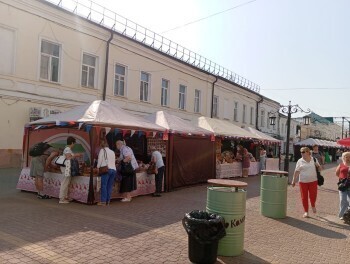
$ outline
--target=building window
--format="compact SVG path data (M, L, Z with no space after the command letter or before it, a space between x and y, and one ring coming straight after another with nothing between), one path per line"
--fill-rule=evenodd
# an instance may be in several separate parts
M186 104L186 86L182 85L180 85L179 88L179 103L178 108L184 110L185 110Z
M262 110L261 111L260 126L263 127L265 127L265 112L266 111Z
M250 109L250 124L253 125L254 110L254 109L252 106Z
M234 121L238 121L238 102L234 102L234 108L233 119Z
M41 42L41 52L40 73L40 79L49 81L54 82L59 82L59 77L60 49L60 45L50 42L43 40Z
M228 99L224 99L224 119L230 120L230 114L229 101Z
M164 79L162 79L162 83L161 100L161 105L164 106L168 106L168 97L169 85L169 81Z
M244 123L246 123L246 105L243 104L243 108L242 121Z
M195 90L194 106L194 112L196 113L200 113L201 101L201 91L196 89Z
M95 88L95 84L96 66L96 61L97 61L96 57L89 55L84 53L83 56L82 69L81 86L91 88Z
M150 79L150 74L149 74L145 72L141 72L140 92L140 101L148 102L149 101L149 97Z
M9 74L13 74L14 72L15 52L16 44L15 31L5 28L4 28L0 26L0 59L1 57L0 66L0 73Z
M114 95L119 96L125 96L126 80L126 67L116 64L115 67L114 86Z
M213 101L213 117L218 117L218 110L219 102L219 98L218 96L214 96Z

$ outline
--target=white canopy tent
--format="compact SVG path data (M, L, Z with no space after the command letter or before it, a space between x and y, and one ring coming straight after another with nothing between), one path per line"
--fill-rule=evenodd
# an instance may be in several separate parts
M251 133L255 135L259 138L259 140L263 141L264 143L269 142L274 143L281 144L281 140L279 140L268 135L262 132L251 127L244 127L244 129Z
M311 146L316 145L324 147L338 148L342 146L340 145L335 142L326 140L321 140L312 138L308 138L306 139L296 143L294 143L294 145L299 146Z
M148 121L141 117L137 117L114 105L105 101L97 100L90 103L79 106L65 112L55 115L50 116L46 118L40 119L29 123L29 125L42 125L54 123L54 124L58 124L61 122L73 122L106 126L117 126L121 128L136 129L140 129L154 131L165 131L164 128Z
M204 129L194 125L194 124L177 116L169 114L168 112L162 111L158 111L156 112L145 117L144 117L146 120L165 128L171 133L185 133L191 135L208 135L213 134L211 131Z
M211 131L216 136L223 136L239 138L255 139L259 139L257 135L256 135L227 121L223 120L215 119L203 116L198 118L193 121L195 125L201 128Z

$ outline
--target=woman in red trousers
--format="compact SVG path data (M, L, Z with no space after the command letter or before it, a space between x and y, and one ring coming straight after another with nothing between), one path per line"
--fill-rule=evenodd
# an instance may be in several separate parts
M313 213L316 213L316 206L315 206L317 195L317 179L316 166L320 171L320 165L317 160L316 161L312 158L309 147L302 147L300 151L301 151L302 157L297 162L295 170L293 177L292 184L293 188L295 185L295 181L299 176L299 184L302 202L304 210L304 214L303 217L305 218L309 217L308 208L309 210L309 198Z

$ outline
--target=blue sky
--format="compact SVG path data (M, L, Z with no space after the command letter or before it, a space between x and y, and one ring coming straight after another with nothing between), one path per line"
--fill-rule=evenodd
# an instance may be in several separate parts
M304 109L309 108L321 116L350 117L350 105L348 101L350 97L350 37L349 33L350 19L350 1L346 0L196 0L182 0L172 1L150 0L146 1L138 0L119 1L113 0L99 0L98 3L105 6L119 14L172 40L191 50L260 85L262 94L285 105L290 101L294 104L298 104ZM188 23L205 17L209 17L198 22L183 26ZM229 10L210 17L209 16L225 10Z

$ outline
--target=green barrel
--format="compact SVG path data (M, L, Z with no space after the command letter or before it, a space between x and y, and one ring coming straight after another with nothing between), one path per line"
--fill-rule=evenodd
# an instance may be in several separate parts
M287 209L287 195L288 177L284 176L274 175L261 175L261 193L260 191L261 198L261 204L260 211L261 209L261 214L267 217L276 218L285 218Z
M207 203L206 208L207 212L217 214L221 216L225 219L226 236L219 241L218 250L218 255L223 256L237 256L243 254L244 249L244 234L245 222L246 200L246 190L242 189L237 189L229 187L208 187L207 192Z

